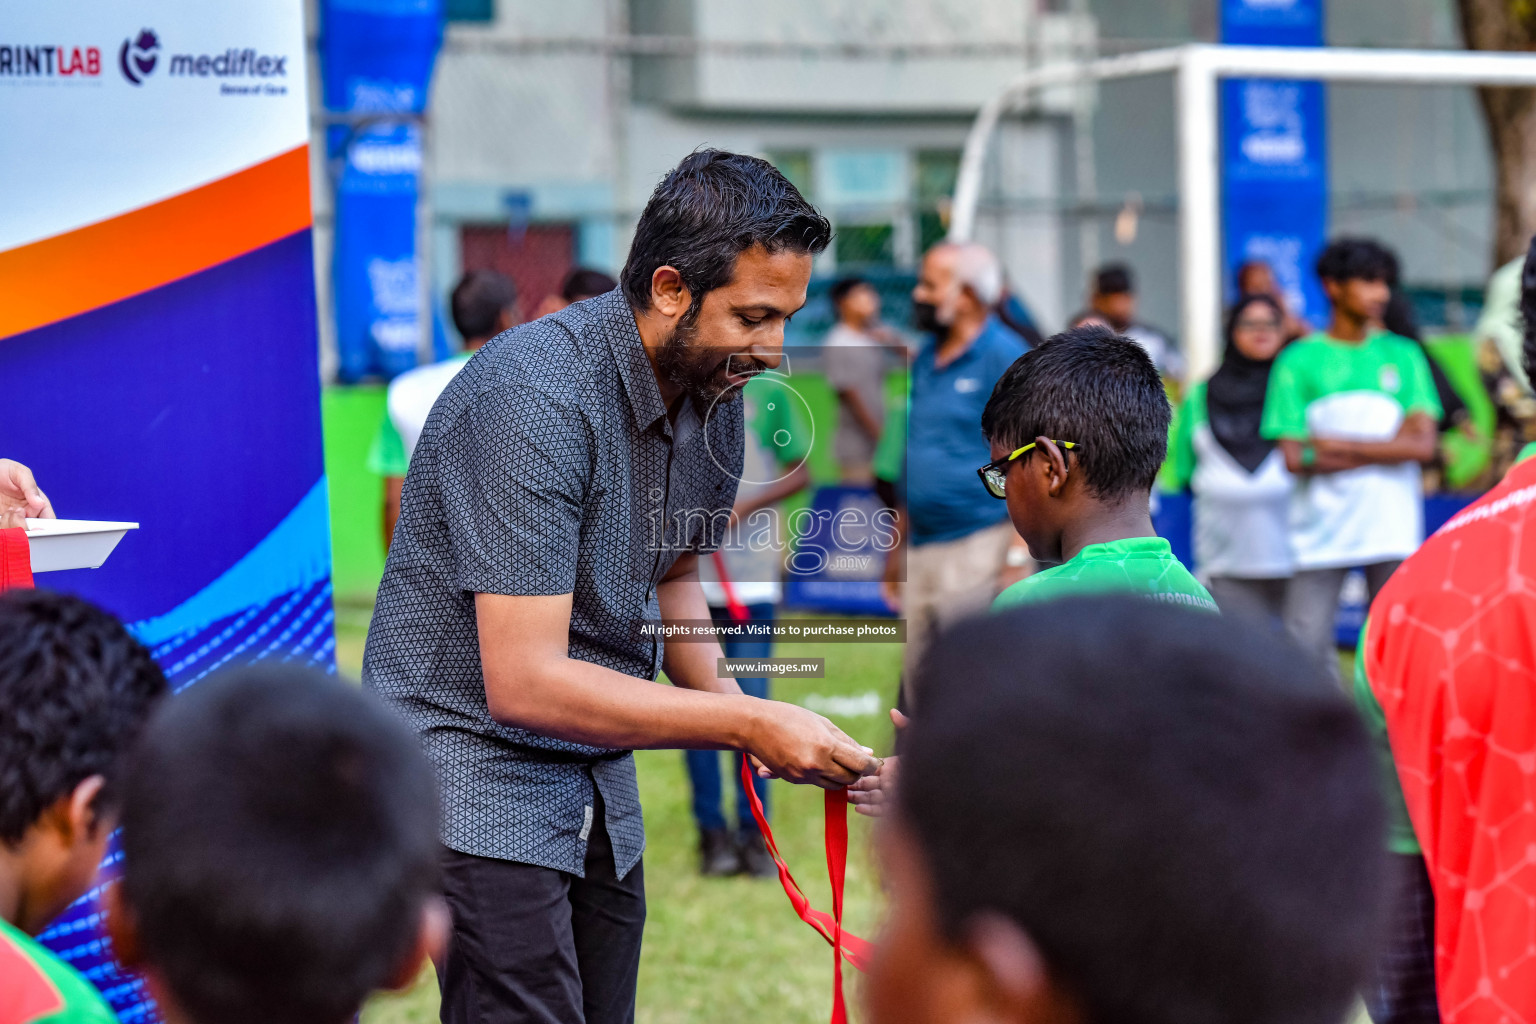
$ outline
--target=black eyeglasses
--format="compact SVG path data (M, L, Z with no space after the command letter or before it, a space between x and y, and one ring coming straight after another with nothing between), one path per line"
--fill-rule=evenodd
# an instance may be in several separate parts
M1006 499L1006 477L1008 464L1030 450L1036 448L1038 442L1032 442L1015 450L1005 457L996 460L977 470L978 475L989 494L998 499ZM1079 447L1078 443L1052 439L1053 443L1066 450L1073 450Z

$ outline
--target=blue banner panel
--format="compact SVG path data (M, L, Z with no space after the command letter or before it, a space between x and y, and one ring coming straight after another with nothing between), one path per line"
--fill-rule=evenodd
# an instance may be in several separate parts
M336 231L333 269L340 380L351 383L374 373L392 377L415 366L422 336L420 282L416 235L418 176L421 165L420 129L414 123L377 123L359 131L348 140L336 189Z
M426 108L428 88L441 39L443 14L441 0L324 0L321 5L322 36L320 41L323 100L327 109L338 112L423 112Z
M1223 0L1221 10L1221 42L1243 45L1319 46L1324 44L1324 13L1322 0Z
M1235 299L1236 271L1243 263L1258 259L1271 267L1290 310L1317 326L1326 321L1329 310L1312 266L1327 237L1328 187L1326 96L1322 83L1268 80L1230 79L1222 82L1223 235L1228 296ZM1322 0L1224 0L1222 8L1222 42L1254 45L1315 46L1323 44Z
M875 525L885 506L870 487L826 486L817 489L808 508L796 512L789 518L796 535L794 551L786 566L784 581L784 606L792 608L858 615L892 615L881 595L881 580L889 546L881 529Z
M348 383L374 374L391 377L415 366L425 335L416 231L417 188L422 159L420 129L415 119L425 110L431 76L442 33L442 0L326 0L322 4L321 64L325 107L336 114L375 115L377 119L334 125L327 135L336 194L336 235L333 270L340 380Z

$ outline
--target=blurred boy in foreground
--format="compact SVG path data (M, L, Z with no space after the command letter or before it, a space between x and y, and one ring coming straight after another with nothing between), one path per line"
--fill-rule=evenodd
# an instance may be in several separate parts
M872 1023L1002 1022L1319 1024L1344 1019L1375 948L1383 899L1382 809L1373 778L1370 744L1354 711L1321 671L1263 628L1123 598L1063 601L971 620L940 637L919 669L925 697L921 716L912 727L895 813L878 840L892 908L865 986L866 1020Z
M428 955L442 951L448 914L439 894L436 781L412 734L379 703L343 682L298 669L257 665L199 684L170 702L154 717L125 766L123 804L124 880L109 892L109 930L122 962L142 970L168 1024L347 1024L374 989L410 985Z

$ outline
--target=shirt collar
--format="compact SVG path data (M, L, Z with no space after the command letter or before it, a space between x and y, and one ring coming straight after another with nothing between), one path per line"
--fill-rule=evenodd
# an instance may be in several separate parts
M1126 557L1172 557L1171 543L1165 538L1158 536L1150 537L1134 537L1088 545L1083 548L1075 557L1088 559L1101 558L1119 559Z
M661 396L653 367L646 352L635 321L635 315L621 289L616 289L592 301L598 306L598 318L607 328L603 333L612 355L629 402L637 430L644 432L659 420L666 420L666 408Z
M937 367L937 350L939 346L939 336L930 334L920 353L934 364L939 373L949 372L964 363L976 358L983 347L991 342L996 331L1005 330L1000 320L994 315L989 315L982 328L967 347L950 362L941 367Z

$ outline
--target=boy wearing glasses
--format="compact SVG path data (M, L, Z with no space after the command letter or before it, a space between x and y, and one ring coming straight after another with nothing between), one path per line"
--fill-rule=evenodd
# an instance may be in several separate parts
M1065 598L1114 593L1144 597L1166 605L1218 612L1211 595L1174 556L1168 542L1155 534L1149 513L1150 490L1165 458L1171 413L1159 374L1144 348L1096 323L1067 330L1016 360L997 382L983 411L981 425L995 460L976 471L990 496L1005 501L1012 524L1044 567L1003 591L991 606L995 610ZM902 756L885 757L879 771L849 786L849 800L859 814L881 816L897 790ZM891 712L898 729L908 725L905 715Z
M1149 512L1150 492L1166 454L1170 409L1158 371L1142 347L1098 324L1065 331L1016 361L996 384L981 418L995 460L978 471L989 494L1006 502L1010 519L1035 559L1050 565L1006 589L993 604L997 609L1066 596L1124 591L1168 603L1216 612L1210 594L1175 557L1168 542L1155 534Z

